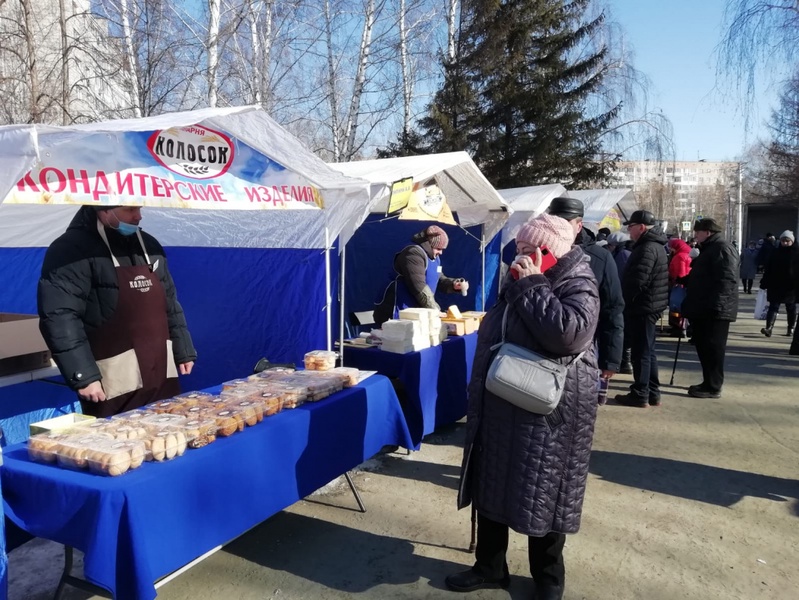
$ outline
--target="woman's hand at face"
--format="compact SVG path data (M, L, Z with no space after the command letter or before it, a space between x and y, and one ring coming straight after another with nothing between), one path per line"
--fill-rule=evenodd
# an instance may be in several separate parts
M534 275L541 274L540 268L542 261L542 257L540 249L536 249L532 258L527 255L523 255L519 256L511 267L513 269L518 273L519 279Z

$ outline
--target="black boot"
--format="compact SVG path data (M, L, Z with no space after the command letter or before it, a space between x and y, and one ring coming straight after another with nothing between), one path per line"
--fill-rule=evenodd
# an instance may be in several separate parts
M564 591L564 587L563 586L536 584L535 592L533 596L533 600L562 600Z
M767 317L767 323L765 327L761 329L761 333L767 337L771 337L774 324L776 320L777 314L773 314L769 313Z
M620 374L633 374L633 366L631 362L631 348L624 348L623 354L621 363L619 371Z
M499 579L491 579L482 576L470 569L469 570L447 576L445 580L445 584L450 590L464 593L484 589L504 589L510 586L510 579L508 574Z

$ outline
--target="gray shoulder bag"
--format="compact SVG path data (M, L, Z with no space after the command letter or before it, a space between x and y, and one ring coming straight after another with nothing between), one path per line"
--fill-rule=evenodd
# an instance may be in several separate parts
M531 350L505 341L509 306L507 306L503 315L502 328L502 341L491 348L499 349L488 370L486 381L486 390L520 408L535 414L548 415L554 411L561 399L569 366L582 357L585 352L580 353L565 365L542 356Z

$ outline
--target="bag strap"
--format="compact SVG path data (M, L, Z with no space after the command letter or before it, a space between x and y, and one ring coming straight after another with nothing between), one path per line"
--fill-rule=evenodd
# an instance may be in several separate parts
M511 304L507 303L503 315L501 331L501 342L492 348L496 348L500 346L505 343L507 324L509 309ZM562 364L567 367L572 366L570 365L579 360L587 351L581 351L578 355L574 356L567 362Z

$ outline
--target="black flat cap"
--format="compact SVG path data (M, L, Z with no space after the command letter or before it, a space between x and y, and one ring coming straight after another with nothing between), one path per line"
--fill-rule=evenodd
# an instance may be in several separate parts
M693 227L693 231L706 231L714 233L720 233L722 230L721 226L712 218L705 218L696 221Z
M566 197L556 197L551 201L547 211L549 214L560 217L567 220L571 220L577 218L582 218L584 215L584 205L580 200Z
M654 214L648 211L644 210L639 210L634 212L633 213L629 220L624 222L623 225L627 226L631 224L641 224L647 226L652 226L656 224L656 220Z

